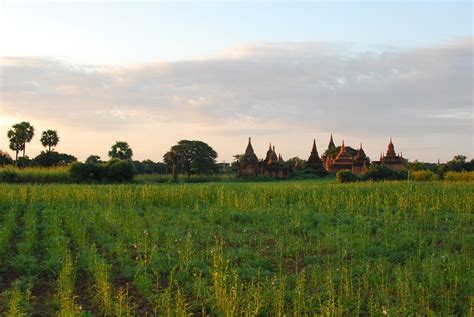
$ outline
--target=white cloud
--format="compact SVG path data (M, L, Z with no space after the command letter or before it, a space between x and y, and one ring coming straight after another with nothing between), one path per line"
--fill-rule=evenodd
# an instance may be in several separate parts
M432 160L441 155L417 150L414 142L422 140L438 147L438 151L451 151L446 158L461 151L472 156L472 120L458 120L467 117L472 119L473 95L472 38L431 47L408 50L391 50L384 52L352 52L348 46L323 43L284 43L241 46L209 59L118 67L89 65L73 65L53 59L3 57L0 64L1 116L29 117L34 121L58 122L67 127L92 131L105 134L117 127L139 141L141 131L162 125L175 124L196 127L193 138L212 136L212 133L244 140L249 134L261 136L268 139L292 128L295 138L301 138L307 134L336 134L353 136L355 142L370 139L375 144L384 144L390 135L404 140L414 149L411 155ZM234 147L221 140L215 147L229 159ZM187 132L170 130L166 132L171 139ZM162 156L154 148L153 156L159 160ZM457 140L454 145L449 140L454 134ZM3 137L0 146L7 147ZM304 155L304 153L288 153L287 155ZM377 154L384 146L373 150ZM451 144L443 148L443 142Z

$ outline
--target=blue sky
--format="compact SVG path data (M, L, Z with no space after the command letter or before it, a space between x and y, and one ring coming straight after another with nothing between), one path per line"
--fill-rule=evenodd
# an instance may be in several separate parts
M249 135L259 158L264 155L269 141L285 157L308 157L314 137L320 153L324 152L331 132L336 142L356 146L363 141L365 152L373 159L378 159L392 136L397 150L410 160L447 161L457 154L474 155L472 3L468 2L401 1L395 2L193 2L81 2L69 3L37 1L17 4L1 2L0 10L0 150L8 149L7 130L16 122L27 120L35 126L38 135L45 129L57 129L62 140L56 150L73 154L82 159L94 153L104 157L112 144L118 140L128 141L134 150L135 159L161 160L164 153L180 139L199 139L207 142L217 150L220 160L231 161L234 154L244 151ZM31 157L43 150L37 136L28 147Z
M6 3L1 6L1 35L8 45L2 45L1 56L54 56L81 63L115 64L152 62L158 60L179 60L210 56L237 45L267 42L306 42L317 41L350 43L357 49L383 50L390 47L405 48L431 45L458 38L470 37L472 32L472 4L468 2L373 2L338 2L334 3L318 2L261 2L257 4L246 2L144 3L56 3Z

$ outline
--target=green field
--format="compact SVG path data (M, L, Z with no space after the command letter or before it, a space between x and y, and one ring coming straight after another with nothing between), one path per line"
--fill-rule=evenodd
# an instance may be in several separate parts
M474 228L472 218L474 195L474 183L406 183L361 183L344 185L302 181L296 182L141 185L0 185L0 315L115 315L224 316L257 315L263 316L342 315L406 316L411 315L473 315L473 280Z

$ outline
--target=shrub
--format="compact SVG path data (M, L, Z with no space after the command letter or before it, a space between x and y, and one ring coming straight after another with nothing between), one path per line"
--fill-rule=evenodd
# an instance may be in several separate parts
M4 182L9 183L17 182L18 178L18 174L13 170L9 169L5 169L5 170L0 171L0 182Z
M345 170L341 170L336 173L336 181L339 183L348 183L355 182L359 180L358 176L351 172L352 171Z
M114 182L127 182L132 181L135 174L135 170L133 164L131 160L118 160L120 161L115 161L109 164L108 165L107 180Z
M80 163L76 162L71 165L70 172L71 179L75 182L93 182L102 181L107 175L108 167L102 164L86 163Z
M454 172L450 171L450 172L445 173L444 177L445 181L451 181L449 182L460 181L474 181L474 171L466 172Z
M366 173L361 176L361 180L367 181L368 180L372 181L395 180L407 180L407 171L396 171L389 168L383 165L372 165Z
M27 156L23 157L19 157L17 161L16 162L17 167L18 167L22 168L27 167L31 165L31 159Z
M32 164L45 167L49 167L61 165L68 165L78 160L77 159L77 158L71 155L63 153L53 152L55 151L45 152L43 151L37 156L33 159Z
M420 171L415 171L411 172L410 179L414 180L415 181L432 181L439 180L439 176L432 171L430 170L422 170Z
M10 155L6 152L3 152L1 149L0 152L0 166L9 165L13 164L13 160Z

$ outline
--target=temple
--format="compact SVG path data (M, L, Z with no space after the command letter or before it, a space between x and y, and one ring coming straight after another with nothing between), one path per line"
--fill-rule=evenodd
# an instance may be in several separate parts
M333 159L331 155L326 161L326 168L328 172L333 173L334 173L341 170L347 170L352 171L353 162L353 158L346 153L346 151L344 141L342 141L342 145L339 152L336 157L336 158ZM331 143L332 141L332 134L331 136Z
M306 164L306 168L317 170L321 169L323 167L323 163L320 157L319 156L316 145L316 142L314 138L313 142L313 146L309 157Z
M383 156L381 156L380 163L381 164L390 168L394 170L401 171L404 169L404 160L401 154L397 155L395 152L394 146L392 142L392 141L391 137L389 142L386 154Z
M325 157L324 162L319 155L316 146L316 140L314 139L310 155L304 167L310 171L324 168L329 172L333 173L343 170L351 171L356 174L362 174L366 172L371 164L382 165L394 170L401 171L404 169L404 159L401 154L397 155L395 151L393 143L391 138L385 156L381 152L380 161L371 162L369 158L365 153L361 143L359 148L356 152L351 147L348 154L345 147L344 140L336 156L336 147L331 133L328 149L325 153ZM276 178L287 179L293 171L292 167L287 166L281 154L277 154L275 147L270 142L265 158L259 161L253 149L251 142L250 137L244 155L241 156L238 162L238 175L241 177L254 177L260 175ZM301 162L298 158L295 162L295 169L302 169Z
M284 160L281 154L277 155L275 150L275 146L272 147L271 142L270 144L264 160L258 161L258 159L254 152L251 142L250 136L249 138L248 144L244 155L240 157L239 162L238 175L241 177L255 177L259 175L276 178L287 179L291 173L291 169L284 164Z

